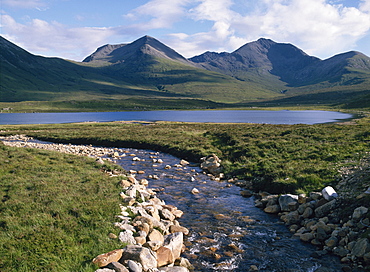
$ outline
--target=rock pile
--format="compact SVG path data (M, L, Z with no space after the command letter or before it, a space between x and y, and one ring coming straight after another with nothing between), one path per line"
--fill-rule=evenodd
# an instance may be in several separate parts
M118 148L114 148L98 147L90 145L76 145L68 144L46 143L42 143L36 142L34 138L23 135L11 135L13 136L0 137L0 141L2 141L5 145L15 147L35 148L47 150L57 151L63 153L71 154L81 156L86 156L94 158L99 158L105 156L107 156L106 160L114 161L116 158L126 156L126 154L119 155Z
M146 180L136 180L135 176L131 175L126 179L122 181L123 190L120 195L124 203L120 207L122 213L116 217L121 220L114 225L121 230L117 238L127 246L121 249L117 249L107 253L102 254L94 258L93 262L101 268L95 272L113 272L118 271L122 272L129 271L133 272L144 271L165 271L184 272L194 269L188 260L180 256L185 249L183 236L188 234L189 230L181 226L177 220L183 215L182 211L178 210L175 206L167 205L161 200L155 196L155 192L145 187ZM117 235L111 234L113 238Z
M201 162L200 165L201 169L202 169L209 173L210 176L215 180L219 180L223 178L224 178L224 174L222 172L221 160L219 159L217 155L213 154L211 155L209 155L206 157L201 158Z
M332 187L326 187L320 192L312 192L309 196L288 194L284 195L272 195L264 193L260 199L256 200L255 205L268 213L278 214L280 218L289 228L292 233L301 240L312 244L320 248L316 253L318 257L331 253L340 257L343 264L344 264L343 271L355 271L352 269L370 269L370 213L369 209L370 197L364 206L357 206L351 207L351 215L346 218L343 213L343 207L345 204L345 199L340 198Z

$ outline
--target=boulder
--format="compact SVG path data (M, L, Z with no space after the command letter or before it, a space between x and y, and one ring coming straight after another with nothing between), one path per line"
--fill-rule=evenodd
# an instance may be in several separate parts
M281 220L285 222L287 225L291 225L299 222L300 220L300 216L298 212L299 211L294 211L292 212L291 212L282 216L281 215Z
M183 159L180 161L180 165L185 166L189 165L189 162Z
M313 209L310 207L306 207L306 208L303 213L302 216L304 218L310 218L313 214Z
M152 220L149 220L151 219L146 217L140 216L136 216L132 223L133 225L134 226L140 230L143 230L147 232L148 233L152 230L154 226Z
M339 247L335 247L333 250L333 253L338 256L343 257L345 256L350 252L342 246L337 246Z
M107 268L114 270L116 272L129 272L129 270L122 264L118 262L111 262L111 263L107 265Z
M307 200L307 198L305 194L299 194L298 197L298 203L301 204L305 204Z
M320 241L322 242L322 241L326 240L329 236L326 232L324 226L319 225L316 230L315 238Z
M338 197L338 195L334 189L330 186L325 187L322 191L322 194L325 200L330 201Z
M164 246L172 250L174 257L174 259L176 259L180 257L182 251L183 245L183 234L182 232L179 232L171 234L165 236L165 239Z
M134 237L134 238L136 242L137 243L135 244L142 245L146 243L146 237L144 236L137 236L139 237Z
M159 211L160 215L161 218L165 220L169 220L171 221L175 220L175 215L173 215L173 214L170 210L166 209L163 209Z
M322 197L322 193L318 192L311 192L309 195L312 200L317 200L321 198Z
M281 210L279 205L275 204L276 205L267 206L264 210L264 212L268 213L275 214L279 213Z
M182 232L184 235L188 235L189 234L189 230L186 228L181 226L171 225L169 229L170 233Z
M363 215L367 214L368 210L368 208L362 206L357 208L356 208L353 213L352 218L353 220L358 221L363 217Z
M182 213L184 212L180 210L176 210L172 212L175 217L177 218L181 218L184 213Z
M119 240L123 243L135 245L136 243L136 241L133 235L133 232L130 230L126 230L122 232L120 232L119 236Z
M319 218L326 216L329 212L335 208L336 204L336 199L333 199L327 203L315 209L315 216Z
M338 242L338 238L331 236L330 238L325 241L325 245L328 247L332 248L336 246L337 246Z
M157 266L160 267L174 263L175 260L171 249L162 246L156 251L157 257Z
M281 210L282 211L291 211L290 208L289 204L293 202L294 203L298 203L298 195L286 194L285 195L281 195L278 200Z
M299 236L301 240L305 242L309 242L314 239L314 237L313 233L309 232L311 233L304 233Z
M253 196L253 192L250 190L243 190L240 192L241 196L242 196L247 198Z
M143 268L144 271L149 271L147 270L157 268L157 260L154 252L149 249L148 248L135 245L129 245L124 248L122 253L122 257L120 261L122 263L126 260L130 260L135 261L141 264Z
M158 241L162 243L164 242L164 237L158 230L154 229L149 233L149 234L147 238L149 242L150 241Z
M221 173L221 163L220 165L221 160L214 154L213 154L201 159L204 161L200 165L203 170L207 170L209 172L214 175L217 175Z
M148 248L152 250L153 251L157 251L163 244L163 242L159 241L149 241L144 244L143 245L143 246Z
M117 250L110 251L110 252L99 255L92 260L92 262L100 267L102 267L106 266L110 263L112 262L116 262L121 259L123 251L123 249L115 249Z
M130 272L142 272L142 270L143 270L141 265L138 263L131 260L129 260L127 261L127 265L128 267Z
M352 254L353 255L357 257L363 257L366 253L370 252L370 244L368 239L367 238L363 238L358 240L357 241L354 246L351 252Z
M188 259L180 257L181 258L176 259L175 261L175 265L178 266L184 267L190 270L194 270L194 266L192 265Z

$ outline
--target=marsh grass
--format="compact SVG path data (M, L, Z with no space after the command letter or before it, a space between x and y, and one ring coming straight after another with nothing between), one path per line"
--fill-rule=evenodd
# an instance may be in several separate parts
M80 144L84 143L108 146L129 147L159 150L180 157L196 162L203 156L214 153L222 158L225 172L229 176L252 181L256 190L264 190L274 193L305 191L317 190L328 184L335 184L339 168L345 163L355 163L364 156L369 156L370 144L370 119L366 117L350 124L285 125L251 124L173 123L162 122L145 124L137 123L94 123L20 126L3 126L3 134L13 134L20 133L46 140L59 142Z
M118 182L117 178L111 178L91 159L41 150L13 148L7 147L0 143L0 176L2 201L0 205L1 214L0 225L0 271L94 271L95 267L91 263L92 258L106 251L112 250L121 246L118 241L107 238L110 232L118 232L113 227L114 217L119 211Z

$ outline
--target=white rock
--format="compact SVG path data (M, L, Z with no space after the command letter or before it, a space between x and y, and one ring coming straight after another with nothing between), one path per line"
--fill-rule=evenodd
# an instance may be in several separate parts
M324 198L328 201L330 201L338 197L338 195L334 189L330 186L325 187L322 191L322 194Z
M120 232L119 236L119 240L124 243L135 245L136 245L136 241L133 235L133 232L130 230L126 230L122 232Z

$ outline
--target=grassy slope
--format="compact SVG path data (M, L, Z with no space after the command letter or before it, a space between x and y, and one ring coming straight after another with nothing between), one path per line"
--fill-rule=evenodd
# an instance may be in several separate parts
M94 271L94 267L91 263L91 259L103 252L108 251L120 246L117 240L108 239L109 232L117 232L113 229L114 215L119 214L119 189L116 185L118 180L114 178L109 178L92 159L39 150L9 148L0 143L0 188L2 199L0 206L1 213L0 226L0 271Z
M192 67L178 62L146 55L134 59L120 64L94 64L74 62L56 58L47 58L33 55L7 42L1 55L0 92L0 108L11 107L18 111L40 111L81 110L118 110L131 107L129 99L142 100L139 104L143 105L148 98L161 100L162 107L173 108L172 104L174 99L184 98L195 99L199 102L195 107L199 107L207 101L226 103L257 102L263 101L270 104L290 105L303 104L322 104L329 105L347 103L353 108L361 98L369 94L370 78L370 73L363 69L359 70L348 68L346 74L332 82L323 82L301 87L288 87L276 77L261 77L260 73L251 71L246 74L244 80L237 80L229 76ZM75 101L82 101L96 105L91 108L83 106L77 109ZM28 106L24 107L25 103L8 104L3 102L18 102L27 100ZM97 105L97 101L101 101L101 105ZM352 60L356 65L356 59Z
M278 94L265 89L258 84L245 83L224 75L196 68L177 62L145 55L135 61L125 62L121 64L105 66L101 65L73 62L55 58L48 58L32 55L25 51L19 50L17 57L4 51L1 67L1 93L0 102L38 101L67 101L76 100L80 101L125 99L134 97L147 98L185 97L227 102L235 102L241 99L253 100L261 98L274 97Z

